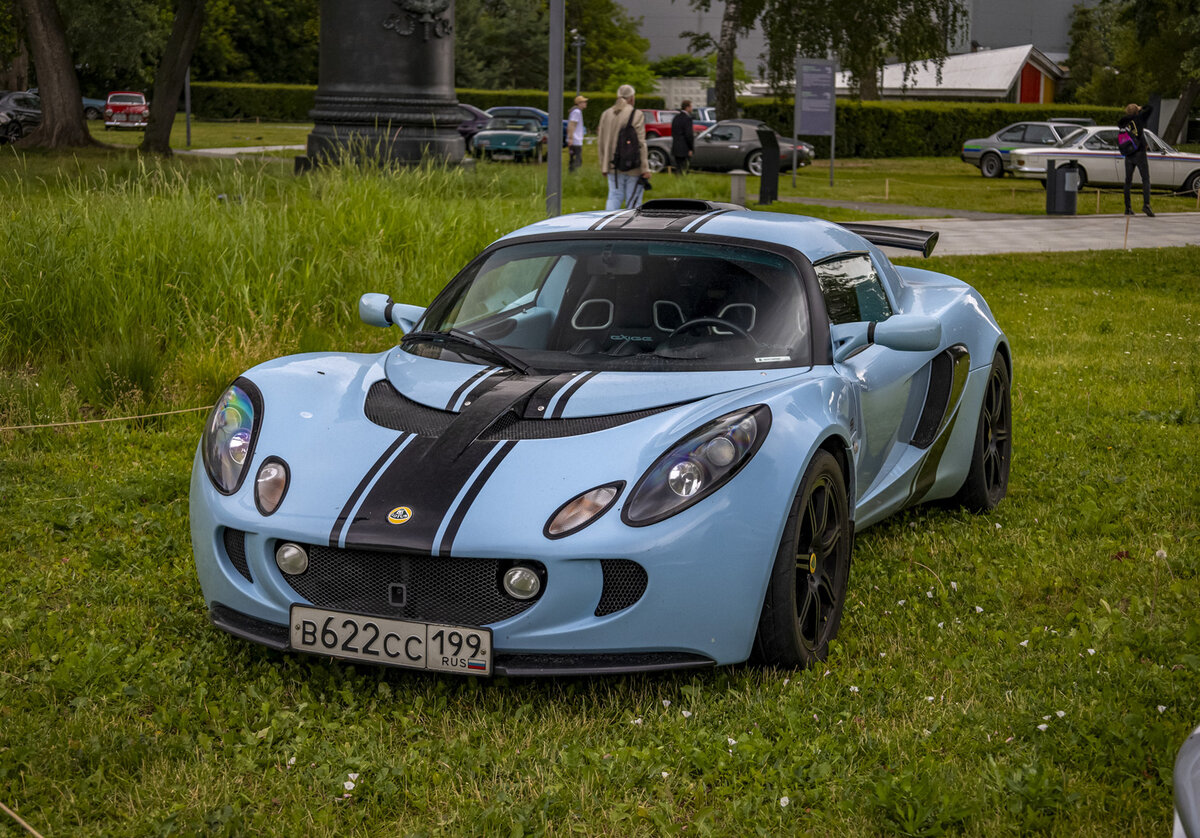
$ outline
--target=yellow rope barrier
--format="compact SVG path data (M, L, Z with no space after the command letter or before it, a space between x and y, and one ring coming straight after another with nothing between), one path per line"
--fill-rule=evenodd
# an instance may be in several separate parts
M113 422L130 421L187 413L210 409L211 405L141 415L77 421L73 422L64 422L15 426L0 427L0 432L5 431L26 430L78 426Z

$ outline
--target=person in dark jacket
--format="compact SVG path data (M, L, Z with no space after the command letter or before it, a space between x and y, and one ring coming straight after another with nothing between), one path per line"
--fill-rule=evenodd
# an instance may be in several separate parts
M687 171L694 149L694 123L691 115L692 107L690 100L684 99L681 104L681 111L673 118L671 131L672 139L672 154L674 158L676 172L682 175Z
M1144 198L1143 212L1148 216L1154 217L1150 204L1150 191L1151 185L1147 155L1146 122L1155 109L1149 104L1143 107L1132 103L1126 106L1124 114L1118 121L1119 132L1127 133L1136 145L1136 150L1124 156L1125 175L1124 188L1125 215L1133 215L1130 195L1134 169L1140 172Z

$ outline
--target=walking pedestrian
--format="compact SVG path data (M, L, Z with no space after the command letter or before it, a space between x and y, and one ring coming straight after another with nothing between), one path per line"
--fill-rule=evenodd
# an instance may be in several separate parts
M645 118L643 113L635 107L635 90L631 85L623 84L617 91L617 101L601 115L597 131L597 148L601 170L608 180L609 187L606 210L639 207L651 173L647 163L647 149L645 137Z
M681 104L681 110L673 119L671 128L672 142L672 154L674 158L676 173L680 175L685 174L690 164L690 159L693 155L695 135L691 101L684 99Z
M1134 169L1140 173L1144 199L1143 212L1152 218L1155 214L1150 207L1150 193L1151 185L1147 155L1146 123L1154 110L1153 106L1148 104L1141 108L1135 102L1127 105L1118 122L1118 147L1124 158L1125 175L1124 184L1125 215L1134 215L1131 206L1131 186Z
M585 132L582 111L586 108L588 99L581 95L575 97L573 109L569 112L567 133L568 139L569 160L568 169L571 173L582 166L582 149Z

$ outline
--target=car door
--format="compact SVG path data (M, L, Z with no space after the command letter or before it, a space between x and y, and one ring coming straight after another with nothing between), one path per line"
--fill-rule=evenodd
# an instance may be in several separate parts
M834 366L840 375L857 391L859 408L857 437L851 441L855 449L857 500L873 492L881 475L886 474L912 438L925 398L929 362L936 352L899 351L871 344ZM831 324L886 320L896 311L872 256L866 253L845 253L819 261L814 266ZM907 499L907 493L882 501L899 505Z
M736 124L718 123L696 142L693 155L693 166L700 168L722 169L739 167L741 160L738 154L742 138L742 127Z
M1117 129L1101 129L1085 139L1082 145L1083 152L1076 156L1085 169L1088 183L1124 184L1124 164L1117 145Z
M1146 130L1145 135L1151 184L1155 188L1165 187L1172 188L1181 182L1186 173L1176 171L1176 164L1163 142L1155 135ZM1135 174L1135 181L1140 180Z

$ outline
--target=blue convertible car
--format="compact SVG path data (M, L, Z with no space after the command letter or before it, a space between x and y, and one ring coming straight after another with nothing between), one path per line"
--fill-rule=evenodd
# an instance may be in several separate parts
M889 262L879 245L931 250L937 234L825 221L676 198L649 202L636 210L584 213L545 220L507 235L483 251L424 309L368 293L359 303L363 321L403 332L399 344L376 354L317 353L269 361L239 376L216 403L197 450L191 484L191 530L199 577L212 622L227 632L269 647L400 667L480 674L592 673L709 666L754 660L798 667L825 658L846 602L855 532L911 504L943 498L988 511L1006 494L1011 452L1010 347L980 294L958 279Z

